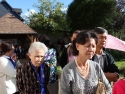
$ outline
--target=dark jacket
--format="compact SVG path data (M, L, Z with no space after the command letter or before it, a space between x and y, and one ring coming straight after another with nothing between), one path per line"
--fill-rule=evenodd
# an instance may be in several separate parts
M115 64L114 57L113 59L112 55L104 51L104 52L106 55L104 57L104 70L102 71L107 72L114 73L115 72L119 74L119 70L117 66ZM94 62L95 55L94 55L92 59Z
M34 70L31 66L30 63L26 63L24 64L20 67L17 69L17 73L16 77L17 83L17 87L19 91L20 94L40 94L40 90L41 88L40 83L35 74ZM45 70L44 72L45 74L45 88L46 94L49 94L49 91L47 89L47 85L49 81L49 78L50 70L48 66L48 65L45 64L44 66Z
M60 59L60 66L63 68L68 62L68 51L67 51L69 47L71 44L68 44L64 46L63 49Z

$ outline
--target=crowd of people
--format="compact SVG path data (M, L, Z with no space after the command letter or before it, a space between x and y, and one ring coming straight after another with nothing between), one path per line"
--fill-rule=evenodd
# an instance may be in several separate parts
M105 48L107 40L108 31L105 29L101 27L97 27L92 30L76 30L70 35L71 43L64 45L61 56L59 56L59 53L56 47L49 37L45 34L42 35L38 37L38 41L33 42L30 46L27 53L29 61L29 62L22 64L23 62L18 61L17 54L21 59L21 55L19 55L19 52L22 52L21 47L17 50L11 41L3 41L0 46L0 50L2 51L2 55L0 57L0 94L103 94L101 93L97 93L99 79L104 84L105 88L105 94L125 94L125 87L124 89L125 80L123 79L118 80L120 75L118 67L115 65L115 61L113 57L110 53L106 52ZM57 81L60 79L60 84L56 84L59 86L55 88L57 88L58 92L54 93L52 93L49 87L49 85L54 86ZM60 65L62 69L61 75L61 79L58 75L58 70L57 66ZM111 82L115 82L113 86L111 86Z

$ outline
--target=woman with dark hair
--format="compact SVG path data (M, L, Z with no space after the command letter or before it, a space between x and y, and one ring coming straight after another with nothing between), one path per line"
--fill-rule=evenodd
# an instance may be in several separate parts
M77 57L73 55L71 49L72 43L67 43L69 44L64 45L62 53L60 57L60 64L62 68L67 64L72 61ZM82 31L80 30L76 30L70 34L70 38L71 42L75 39L78 33Z
M56 82L58 79L57 72L56 68L57 68L58 57L59 55L57 50L55 46L51 41L49 37L45 34L44 34L40 36L39 35L38 41L39 41L45 44L48 48L48 50L46 54L45 53L45 57L44 60L47 65L48 63L48 65L50 68L50 78L49 82L52 83Z
M16 66L15 62L11 59L11 55L12 55L14 51L14 47L12 42L10 41L3 41L0 46L1 49L3 54L0 58L0 94L16 94L17 90L16 83Z
M106 94L111 94L111 88L110 84L106 78L100 66L95 62L91 60L90 60L93 56L95 54L96 46L98 39L96 33L95 33L91 31L81 31L76 37L73 42L72 45L72 51L76 58L75 60L67 64L63 69L63 71L61 75L60 90L60 94L96 94L97 87L98 83L98 79L102 79L100 80L105 84L106 88Z

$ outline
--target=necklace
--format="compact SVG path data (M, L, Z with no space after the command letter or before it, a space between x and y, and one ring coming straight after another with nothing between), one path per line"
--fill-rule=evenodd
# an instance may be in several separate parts
M86 66L79 66L76 59L75 60L76 64L79 72L82 76L86 78L88 76L89 72L89 63L88 62L84 65Z

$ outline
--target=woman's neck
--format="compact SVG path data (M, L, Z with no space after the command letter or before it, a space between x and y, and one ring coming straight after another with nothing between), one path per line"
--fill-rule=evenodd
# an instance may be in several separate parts
M76 60L77 60L77 64L80 66L85 66L87 64L88 60L83 59L83 57L77 57Z
M34 66L37 71L38 71L39 67L35 66Z
M7 53L6 53L3 55L9 56L11 56Z

